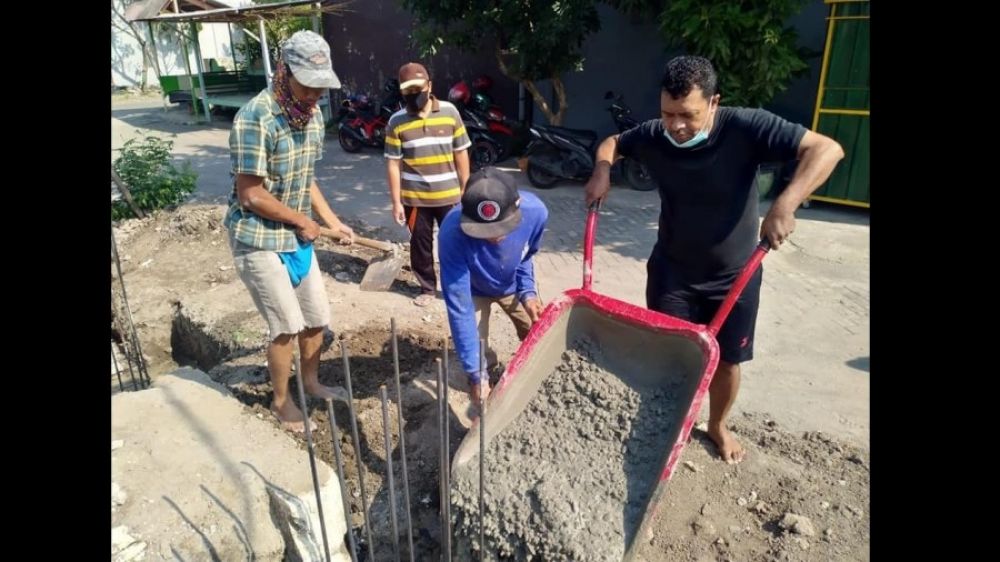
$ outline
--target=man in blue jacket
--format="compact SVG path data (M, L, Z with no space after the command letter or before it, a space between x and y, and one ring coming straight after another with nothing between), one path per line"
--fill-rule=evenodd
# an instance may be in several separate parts
M541 312L542 306L536 287L532 258L539 249L548 214L544 204L531 192L520 193L512 176L498 169L489 167L470 175L460 206L448 213L440 228L438 241L442 286L450 327L458 358L469 379L471 395L474 405L489 395L489 379L479 362L479 339L488 341L490 308L496 302L513 322L519 338L523 340Z

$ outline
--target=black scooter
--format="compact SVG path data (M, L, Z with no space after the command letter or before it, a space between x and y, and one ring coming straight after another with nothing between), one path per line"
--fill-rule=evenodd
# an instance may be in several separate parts
M594 168L597 134L593 131L543 125L534 125L529 128L532 139L525 152L525 171L531 184L540 189L551 188L561 179L585 182L591 177ZM627 158L621 161L621 173L632 188L641 191L647 191L657 188L656 184L641 163ZM620 133L638 123L631 115L631 111L623 102L621 97L608 92L604 98L614 100L609 109Z
M650 191L657 188L657 184L643 164L633 158L624 158L621 162L621 170L625 180L633 189L640 191ZM631 115L631 109L624 103L622 94L615 95L613 91L607 91L604 97L605 100L613 100L606 110L610 112L619 134L636 126L640 123Z
M526 173L531 184L540 189L552 188L560 179L569 179L577 181L586 181L591 175L594 168L594 154L597 135L594 131L572 129L561 127L541 125L533 125L528 129L532 139L524 153L526 161Z

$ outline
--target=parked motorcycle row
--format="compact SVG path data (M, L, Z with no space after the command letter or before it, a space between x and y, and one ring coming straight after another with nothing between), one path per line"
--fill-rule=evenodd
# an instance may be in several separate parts
M492 80L487 76L480 76L467 83L463 80L453 85L448 92L448 99L459 110L472 144L469 150L471 167L474 171L512 157L521 157L528 180L533 186L543 189L551 188L562 180L585 182L593 172L598 139L596 132L545 125L526 125L508 118L490 95ZM385 129L392 114L404 106L397 81L393 78L384 85L381 100L376 100L364 93L349 94L342 102L336 121L340 145L347 152L356 153L367 147L382 149L385 139ZM656 185L643 165L632 159L625 158L617 163L619 173L633 189L644 191L655 189ZM607 108L618 131L622 132L638 124L621 96L608 91L603 98L610 102Z
M384 98L379 103L362 93L350 94L342 101L337 118L338 128L338 136L341 147L347 152L353 153L360 152L365 146L382 149L385 139L385 129L392 114L402 108L404 104L399 88L399 80L391 79L383 87Z

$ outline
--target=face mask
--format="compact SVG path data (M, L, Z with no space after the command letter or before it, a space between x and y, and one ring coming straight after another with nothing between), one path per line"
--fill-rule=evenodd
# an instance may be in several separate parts
M426 104L429 98L429 91L420 91L422 92L411 94L406 94L402 96L406 103L407 110L412 113L420 111Z
M711 120L711 115L701 130L690 139L682 143L678 143L669 133L665 128L663 134L675 147L685 149L694 147L702 143L708 139L708 131L707 133L708 126Z

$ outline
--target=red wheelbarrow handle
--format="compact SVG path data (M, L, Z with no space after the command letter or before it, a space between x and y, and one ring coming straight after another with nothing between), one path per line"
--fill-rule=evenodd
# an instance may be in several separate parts
M709 324L708 329L713 337L717 335L745 287L770 249L770 242L765 238L759 242L757 247L737 277L715 315ZM589 208L584 239L583 290L590 291L592 286L593 268L593 248L598 214L602 201L599 199L591 204Z
M596 228L597 219L602 200L598 199L592 203L589 208L585 231L584 244L583 286L583 290L591 291L593 271L593 246Z
M766 237L761 240L729 290L724 300L708 326L708 330L713 337L717 335L722 326L745 287L758 268L761 262L770 249L770 243Z

